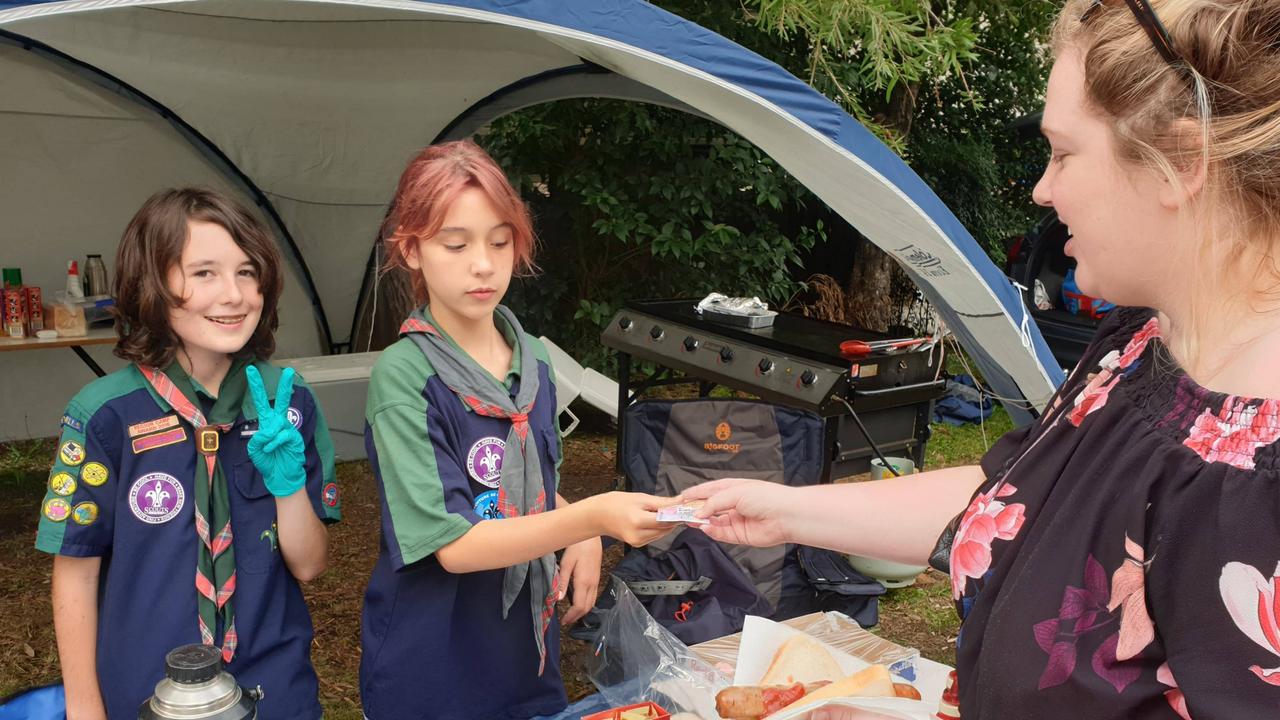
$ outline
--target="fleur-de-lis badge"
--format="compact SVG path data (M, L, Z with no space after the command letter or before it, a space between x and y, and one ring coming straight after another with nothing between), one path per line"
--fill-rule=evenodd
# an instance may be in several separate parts
M484 456L477 461L479 465L483 466L485 470L485 474L488 475L496 471L501 460L499 456L494 453L492 447L486 447Z
M163 488L161 481L157 480L154 484L153 488L145 493L145 497L149 499L153 508L163 508L164 502L170 498L170 493Z

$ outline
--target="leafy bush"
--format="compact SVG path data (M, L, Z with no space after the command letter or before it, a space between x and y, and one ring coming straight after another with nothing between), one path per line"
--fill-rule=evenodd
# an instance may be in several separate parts
M537 259L541 271L535 279L516 282L509 297L531 332L544 333L585 363L601 368L607 361L598 339L600 330L625 300L650 297L700 297L713 290L732 295L757 296L779 304L801 287L792 274L799 267L801 254L826 236L823 224L801 225L793 219L814 197L764 153L740 137L704 119L662 107L608 100L569 100L536 107L501 118L480 141L512 177L535 212L541 243Z

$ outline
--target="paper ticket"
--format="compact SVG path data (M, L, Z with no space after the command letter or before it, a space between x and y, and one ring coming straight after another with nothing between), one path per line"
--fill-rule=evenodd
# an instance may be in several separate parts
M701 507L704 501L694 501L688 503L662 508L657 511L657 521L662 522L697 524L709 524L709 520L696 517L696 513Z

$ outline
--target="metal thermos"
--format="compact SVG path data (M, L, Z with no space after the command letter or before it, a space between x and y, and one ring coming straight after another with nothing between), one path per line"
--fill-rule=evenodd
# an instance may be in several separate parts
M110 294L105 266L100 254L89 254L87 258L85 267L84 288L86 296L97 296Z
M222 669L221 650L213 646L194 644L175 648L166 655L166 678L157 683L154 695L140 706L138 720L257 720L256 706L262 695L261 689L245 689L236 684L234 678Z

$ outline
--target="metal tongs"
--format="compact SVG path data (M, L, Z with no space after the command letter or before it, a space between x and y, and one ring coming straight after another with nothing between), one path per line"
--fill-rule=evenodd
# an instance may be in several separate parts
M847 358L857 358L878 353L885 353L893 350L914 349L919 346L932 342L932 337L920 337L894 340L870 341L850 340L842 342L839 347L841 355Z

